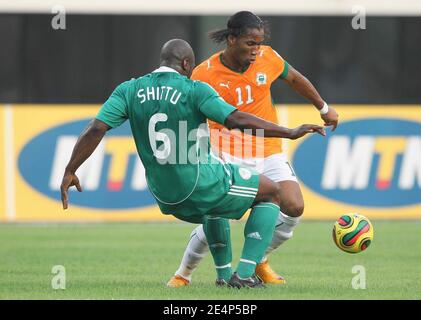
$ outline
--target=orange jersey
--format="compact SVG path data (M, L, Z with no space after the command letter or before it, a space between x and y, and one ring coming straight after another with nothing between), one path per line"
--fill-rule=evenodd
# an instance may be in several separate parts
M250 64L249 68L244 73L239 73L230 69L222 63L220 58L221 52L215 54L203 62L194 69L191 79L205 82L212 86L226 102L232 105L241 111L249 113L266 120L274 123L278 123L278 119L276 111L271 98L270 88L273 81L280 77L282 78L286 76L288 71L288 65L280 55L269 46L261 46L258 54L254 63ZM281 152L281 139L277 138L266 138L251 136L247 132L243 133L238 130L229 130L219 124L209 120L209 126L211 130L211 141L212 147L220 152L222 151L241 158L262 157L266 157Z

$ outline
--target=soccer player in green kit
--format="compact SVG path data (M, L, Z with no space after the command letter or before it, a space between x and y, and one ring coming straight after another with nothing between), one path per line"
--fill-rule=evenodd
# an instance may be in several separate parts
M95 118L80 136L74 148L62 180L61 195L64 210L68 208L68 188L73 186L82 191L79 181L75 173L82 163L90 156L109 129L117 127L128 119L139 155L143 163L149 188L155 198L163 214L171 214L184 221L203 224L217 272L216 284L234 287L263 287L261 280L255 276L255 266L261 259L271 240L279 210L279 187L269 179L247 168L225 163L210 152L208 135L202 133L207 118L222 124L231 129L251 129L255 135L262 128L265 136L296 139L308 133L316 132L325 135L323 127L315 125L303 125L293 129L284 128L238 110L227 103L207 84L189 79L195 64L194 52L185 40L175 39L167 42L162 48L160 68L149 74L120 84L104 104ZM231 263L232 257L229 225L226 219L219 218L240 219L249 208L253 208L244 229L245 239L242 254L236 272L232 273Z

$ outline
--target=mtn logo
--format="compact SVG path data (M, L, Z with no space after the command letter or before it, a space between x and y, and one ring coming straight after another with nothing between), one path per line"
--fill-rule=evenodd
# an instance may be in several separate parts
M328 198L348 204L372 207L401 207L421 203L421 123L405 120L386 118L374 118L341 122L335 132L326 138L314 135L306 139L297 148L293 159L293 163L297 176L312 190Z
M126 209L154 205L156 202L147 187L144 168L137 154L135 145L133 140L128 122L121 127L108 131L106 135L93 154L76 172L80 179L83 190L82 194L71 189L70 200L72 204L90 208L105 209ZM64 170L79 135L88 124L90 119L70 122L49 129L37 135L24 146L19 155L18 162L19 171L26 182L37 191L52 199L60 201L60 185Z

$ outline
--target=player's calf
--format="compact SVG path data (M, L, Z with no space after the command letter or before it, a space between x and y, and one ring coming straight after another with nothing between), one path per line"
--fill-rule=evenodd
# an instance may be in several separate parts
M239 278L244 279L252 277L255 273L256 264L261 261L268 246L272 239L276 221L279 214L279 186L275 183L266 177L261 175L259 178L259 187L254 206L248 219L245 226L244 233L245 241L240 261L236 271Z
M192 232L179 267L175 273L175 275L170 279L170 283L177 275L189 281L190 284L192 274L197 267L200 262L209 250L207 240L202 225L198 225ZM180 287L178 286L170 286L173 287ZM180 283L177 280L176 283Z

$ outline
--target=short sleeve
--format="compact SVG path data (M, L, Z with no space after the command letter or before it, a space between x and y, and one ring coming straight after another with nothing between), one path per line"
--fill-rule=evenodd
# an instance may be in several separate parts
M226 119L236 108L229 104L224 101L219 95L211 86L204 82L196 81L195 94L196 102L198 110L207 118L223 125Z
M279 77L280 79L284 79L288 74L288 68L289 66L287 62L285 60L284 63L284 68L280 76Z
M119 126L127 120L128 116L128 108L125 93L127 89L127 82L125 82L116 87L116 88L111 95L103 105L95 118L99 120L114 128Z
M279 53L272 48L271 47L267 47L267 55L271 62L271 66L272 64L274 69L273 71L275 75L274 79L278 78L283 79L288 75L288 66L289 68L287 61L285 61Z
M203 64L201 64L195 68L194 69L190 78L192 80L197 80L204 81L206 78L206 74L204 69Z

